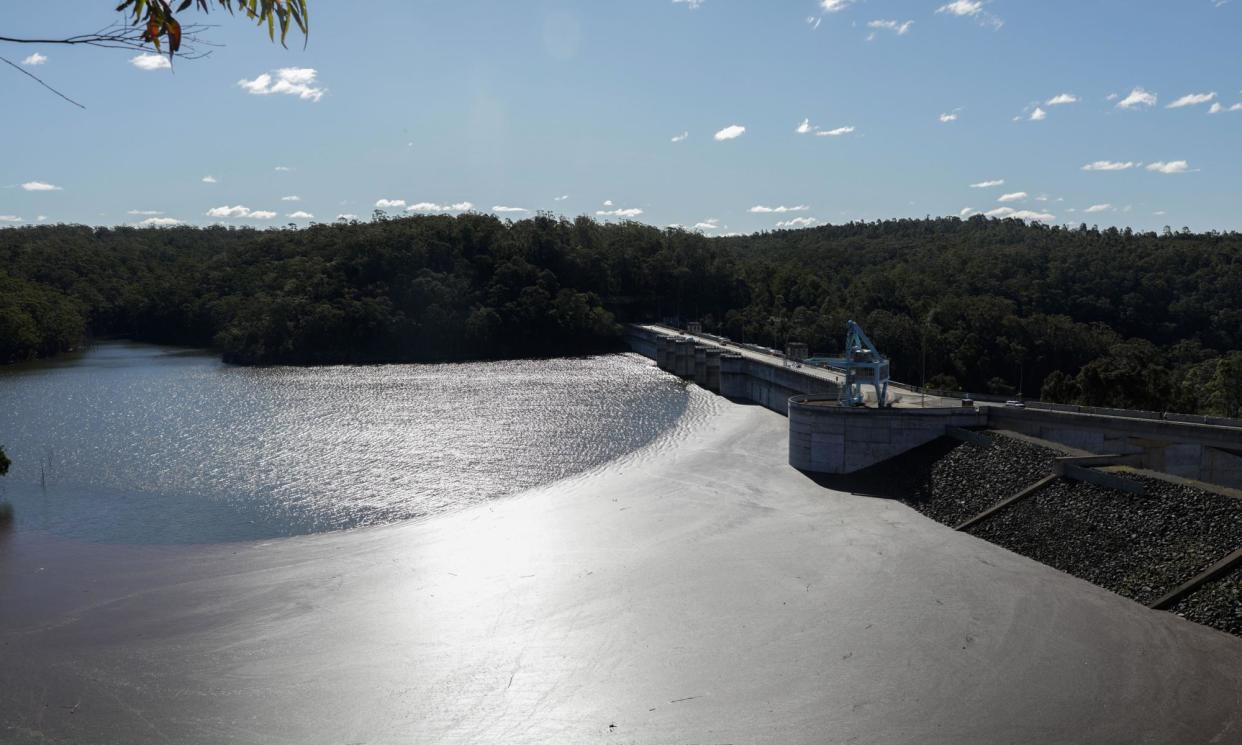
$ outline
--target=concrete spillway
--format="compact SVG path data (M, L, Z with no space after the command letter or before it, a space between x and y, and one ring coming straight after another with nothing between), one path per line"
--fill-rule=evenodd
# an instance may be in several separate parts
M201 547L103 547L14 534L0 548L0 741L7 743L327 744L348 742L525 743L845 743L989 745L1000 742L1112 744L1233 742L1242 730L1242 642L1137 604L925 518L901 504L825 490L785 463L785 419L760 407L724 404L720 413L675 447L653 450L620 468L426 522L263 543Z

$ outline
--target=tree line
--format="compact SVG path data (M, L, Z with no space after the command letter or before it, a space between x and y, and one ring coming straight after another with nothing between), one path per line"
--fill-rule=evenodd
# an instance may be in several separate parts
M540 216L514 222L479 214L390 219L380 212L371 220L265 230L223 227L97 228L69 224L0 230L0 362L53 355L101 335L215 348L229 361L244 364L433 361L588 353L618 348L621 321L700 319L706 328L739 340L779 347L789 340L806 341L815 353L839 354L846 319L858 320L893 363L894 377L909 383L1085 404L1238 416L1242 399L1242 235L1054 227L980 217L864 222L718 239L679 229Z

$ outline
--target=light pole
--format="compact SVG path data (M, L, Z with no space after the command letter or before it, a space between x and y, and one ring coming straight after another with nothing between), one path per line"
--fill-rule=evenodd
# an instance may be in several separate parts
M927 329L935 315L937 309L933 308L928 313L923 322L922 327L921 378L921 408L926 408L926 353Z

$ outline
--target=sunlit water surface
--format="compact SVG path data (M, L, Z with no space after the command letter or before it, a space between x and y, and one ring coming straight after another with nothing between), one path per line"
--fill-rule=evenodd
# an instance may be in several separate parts
M418 518L502 496L630 458L646 457L682 437L713 410L713 397L668 376L637 355L464 364L249 368L227 366L207 354L146 345L108 342L76 357L49 363L0 369L0 439L15 464L0 482L0 496L15 504L17 530L41 530L89 541L131 543L209 543L296 535Z

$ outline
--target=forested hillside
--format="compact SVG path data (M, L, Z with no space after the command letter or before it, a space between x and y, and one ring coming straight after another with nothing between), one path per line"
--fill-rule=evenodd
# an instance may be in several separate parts
M714 239L685 231L542 216L513 223L470 213L459 217L422 217L260 231L219 227L147 229L52 226L0 230L0 362L54 354L101 334L217 348L227 360L241 363L421 361L580 353L616 347L620 321L681 317L734 338L778 346L791 339L807 341L815 352L836 353L848 318L858 320L893 361L895 378L918 384L924 374L935 385L1084 403L1237 415L1242 404L1242 235L1058 228L979 218L883 221Z

